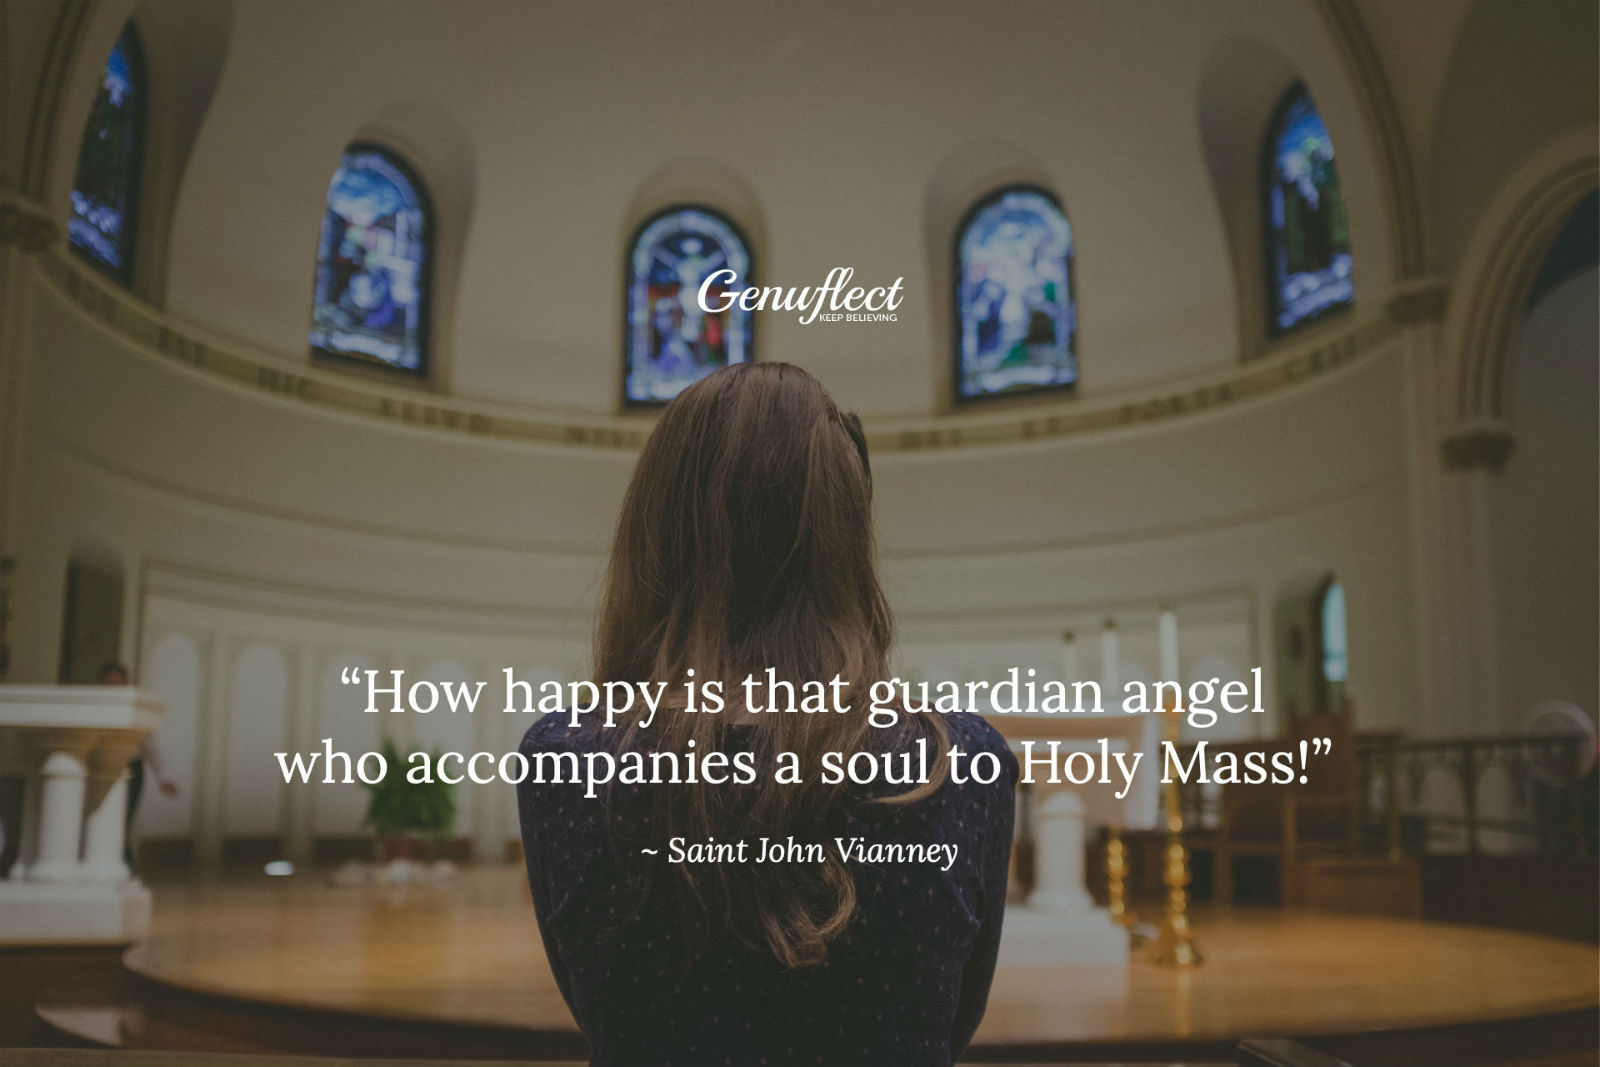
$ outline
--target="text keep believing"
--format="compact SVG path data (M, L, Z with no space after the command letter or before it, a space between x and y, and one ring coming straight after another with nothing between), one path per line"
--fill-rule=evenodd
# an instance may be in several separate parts
M848 312L854 321L858 312L878 313L896 311L903 298L903 276L886 287L848 287L853 275L853 268L839 267L831 270L820 287L747 286L740 290L738 274L730 269L718 270L707 276L698 291L698 306L708 314L722 313L736 306L745 311L786 310L799 312L798 320L802 325L817 321L841 321ZM713 298L711 288L724 285L725 290Z

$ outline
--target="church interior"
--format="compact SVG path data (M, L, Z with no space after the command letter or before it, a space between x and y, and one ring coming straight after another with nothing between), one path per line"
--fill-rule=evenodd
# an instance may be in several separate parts
M978 701L1009 740L1240 755L1328 742L1303 784L1030 785L1020 789L1005 935L988 1011L966 1060L1007 1063L1595 1063L1600 1023L1600 562L1600 48L1593 0L1285 0L803 3L370 0L0 0L0 1063L585 1061L587 1046L548 972L522 866L514 789L492 778L409 792L392 777L286 780L281 753L511 752L531 716L487 709L375 715L342 676L369 671L447 686L511 675L535 686L587 678L596 601L623 490L663 402L716 367L747 360L798 363L860 417L870 449L881 571L896 618L898 676L934 685L1022 675L1104 686L1166 678L1259 688L1263 710L1201 725L1192 717L1011 715ZM737 285L821 288L840 267L873 297L815 316L739 303Z

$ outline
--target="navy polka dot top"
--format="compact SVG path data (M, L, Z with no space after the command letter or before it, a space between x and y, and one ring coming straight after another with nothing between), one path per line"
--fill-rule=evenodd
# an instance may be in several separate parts
M951 1064L968 1045L984 1012L999 945L1013 824L1017 763L997 731L976 714L945 715L951 743L965 751L964 769L978 752L993 753L1001 772L992 784L945 782L933 796L908 805L853 803L817 839L833 851L835 835L877 843L957 845L954 864L853 858L849 865L857 887L857 908L845 933L830 943L825 965L787 969L770 954L724 936L686 962L678 911L666 897L680 877L669 866L669 845L649 835L649 787L618 787L607 797L585 798L583 786L524 783L518 789L521 830L537 920L557 984L589 1043L593 1064ZM597 728L568 728L566 716L550 715L531 727L521 743L521 753L586 752L600 745ZM607 818L659 853L653 856L617 846ZM650 892L639 893L640 873L650 874ZM658 865L645 873L636 864Z

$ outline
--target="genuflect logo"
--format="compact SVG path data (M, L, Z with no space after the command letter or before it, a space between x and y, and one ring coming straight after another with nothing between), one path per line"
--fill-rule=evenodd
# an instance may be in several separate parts
M745 311L796 311L801 325L814 322L849 323L898 322L897 309L903 297L903 277L897 278L892 285L869 288L848 287L854 273L853 268L839 267L831 270L822 285L814 287L763 287L742 285L737 273L729 268L708 274L699 288L698 305L706 314L720 314L736 306ZM713 288L720 291L712 296Z

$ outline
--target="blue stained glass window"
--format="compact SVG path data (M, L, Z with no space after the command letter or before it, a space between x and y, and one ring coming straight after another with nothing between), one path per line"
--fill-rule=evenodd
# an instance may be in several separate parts
M1296 84L1286 95L1268 129L1264 171L1265 226L1271 333L1278 334L1353 304L1354 294L1347 214L1336 166L1332 140L1305 86Z
M86 125L76 165L68 227L68 245L87 260L126 283L131 279L143 135L145 83L142 53L134 26L127 24L112 49Z
M1320 623L1322 639L1322 676L1326 683L1344 683L1348 678L1348 657L1346 615L1344 590L1341 583L1333 580L1324 591L1320 606Z
M426 195L413 173L394 156L377 147L356 145L346 151L329 187L318 252L310 342L316 352L417 374L426 370L426 321L431 220Z
M718 368L751 359L751 313L728 299L750 286L751 258L742 236L728 219L706 207L678 206L655 214L641 226L629 250L624 399L633 404L663 403ZM715 273L706 298L707 311L700 304L700 287ZM718 272L733 271L732 279Z
M956 397L965 400L1015 391L1072 387L1079 378L1075 342L1077 312L1073 294L1073 243L1070 225L1057 200L1043 189L1014 186L991 194L972 209L957 235L956 304L959 330L956 375Z

